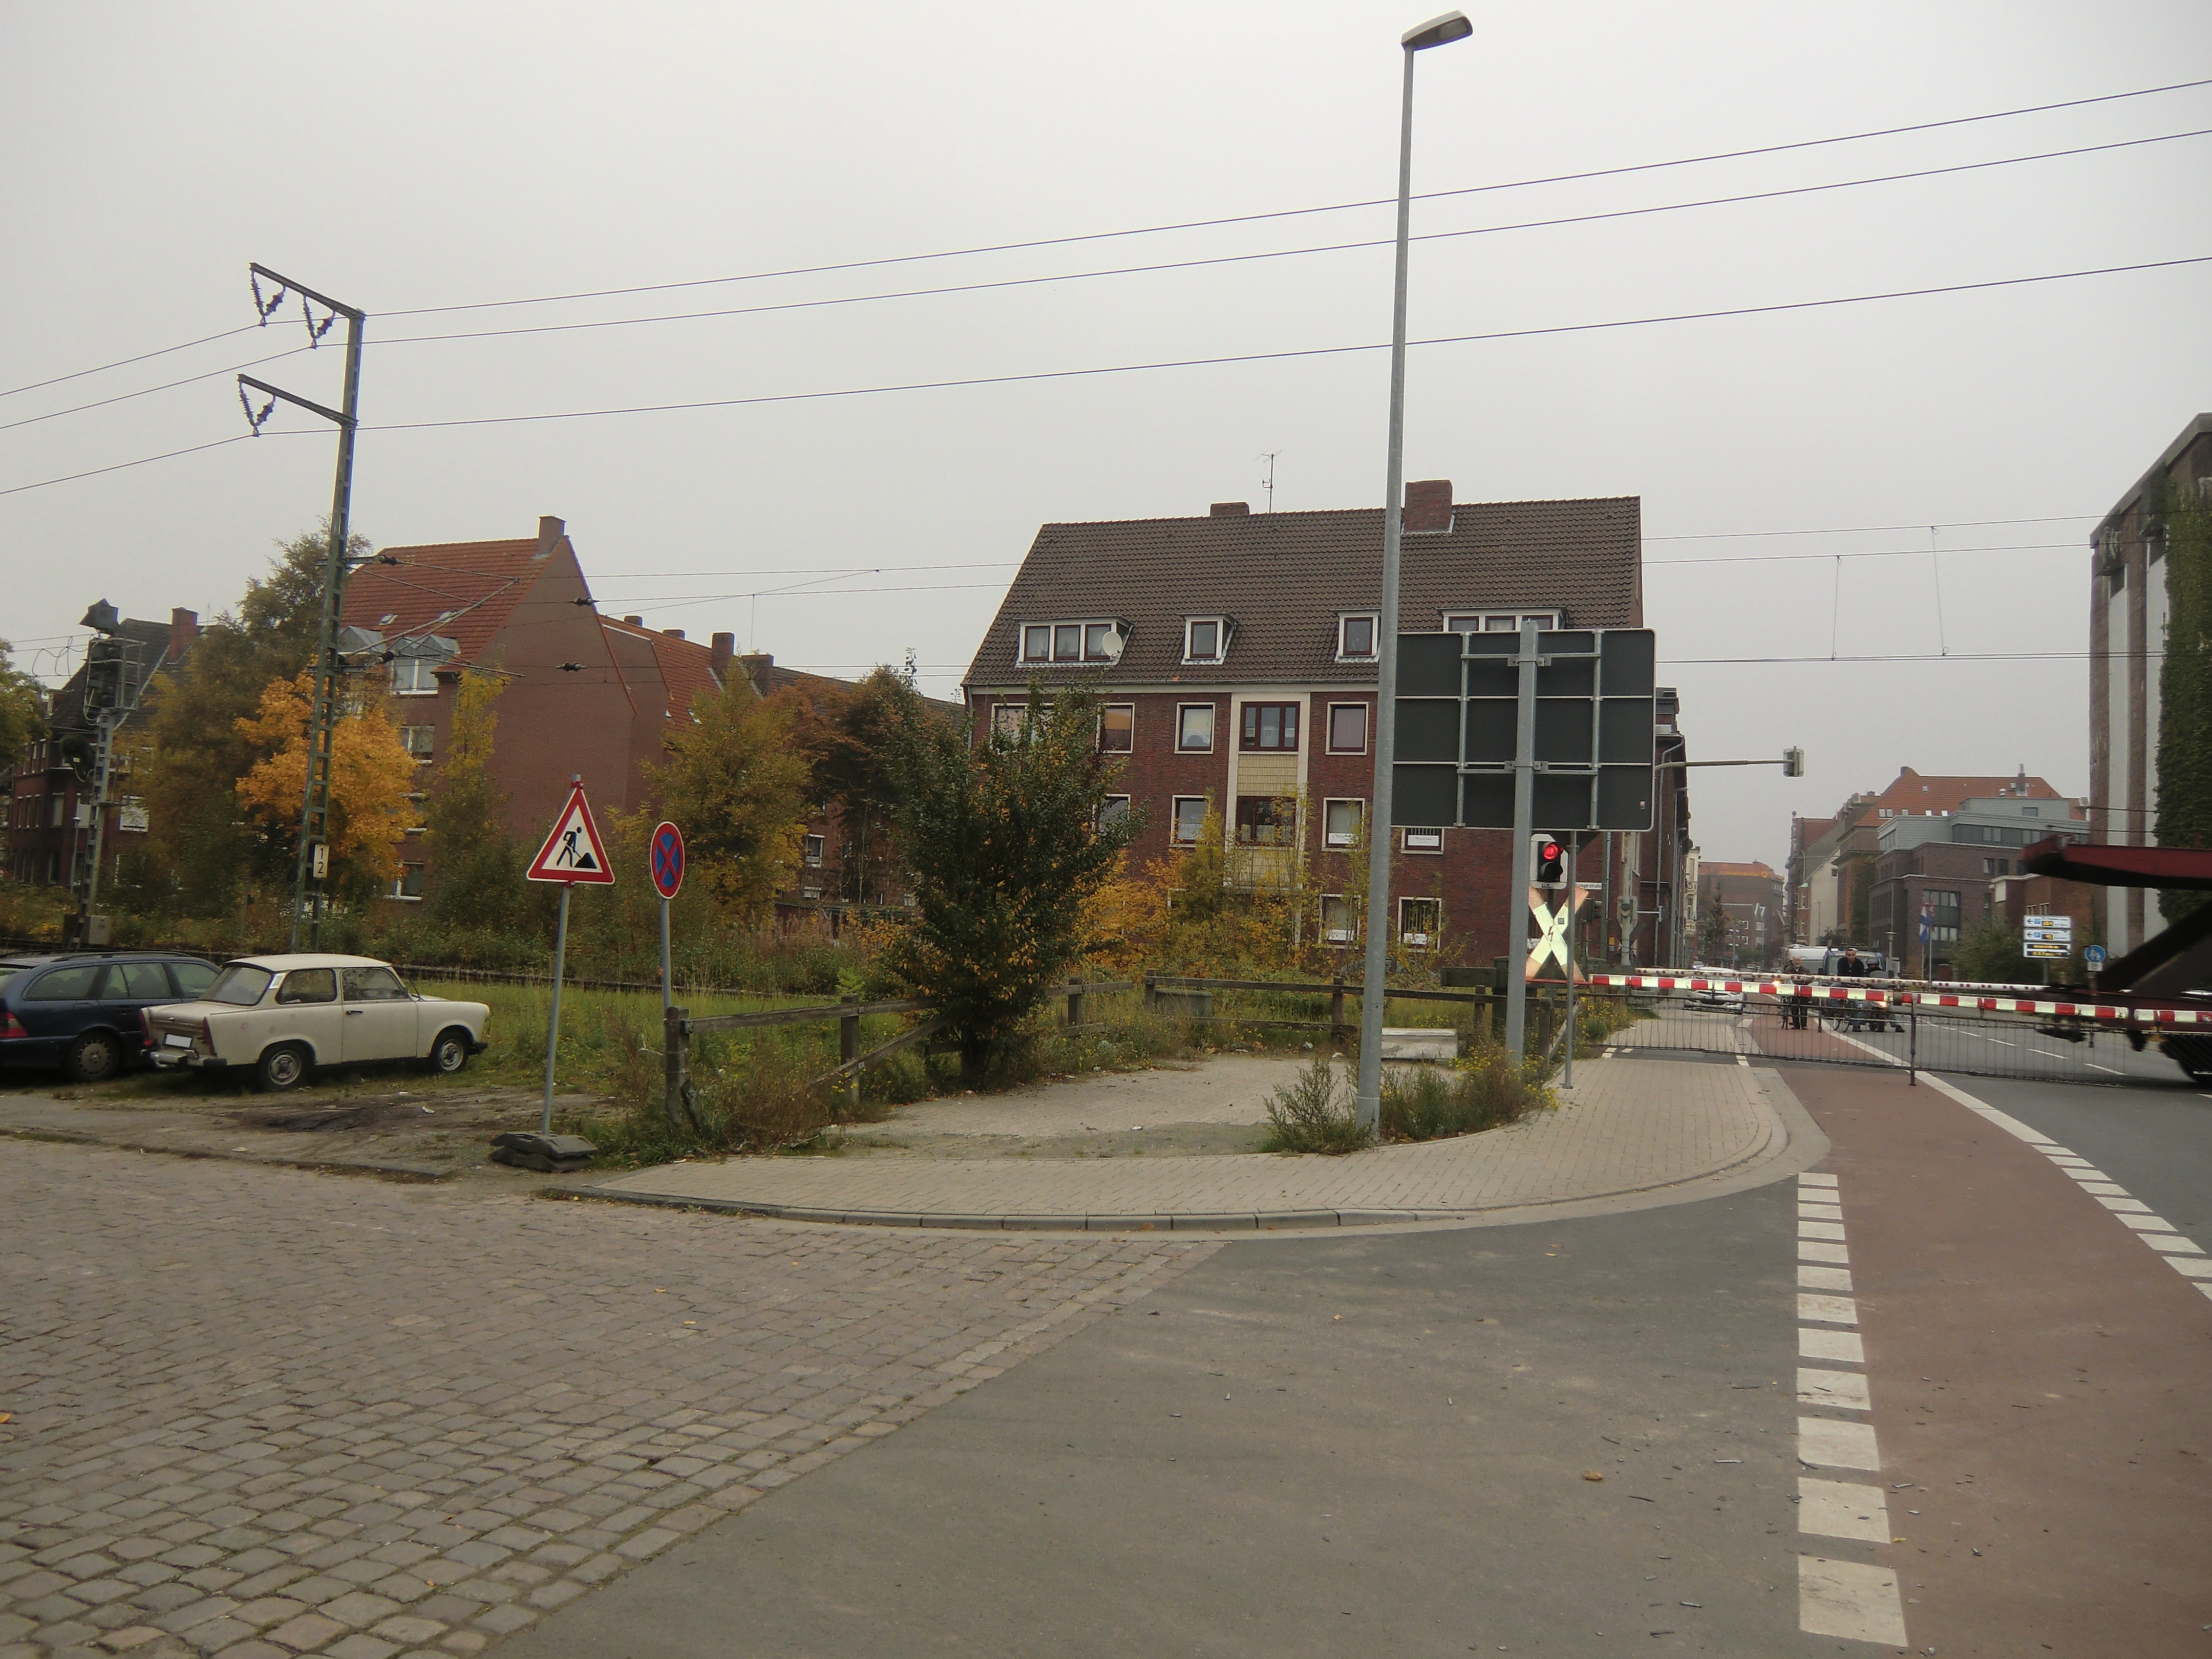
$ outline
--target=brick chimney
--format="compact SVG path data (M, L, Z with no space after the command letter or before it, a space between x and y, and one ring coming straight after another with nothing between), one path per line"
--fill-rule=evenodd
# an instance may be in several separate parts
M1449 479L1409 482L1405 485L1405 497L1401 523L1404 533L1449 533L1453 524L1453 487Z
M547 558L556 550L565 533L565 521L560 518L548 515L540 518L536 557Z
M1249 516L1249 504L1243 501L1212 502L1210 507L1210 516L1218 518Z
M726 684L729 666L734 653L735 635L731 632L717 632L712 635L710 650L710 668L718 681Z
M684 630L680 629L665 629L661 631L665 636L679 641L685 639Z
M172 668L182 659L196 640L200 629L197 612L188 609L173 608L167 647L167 661Z

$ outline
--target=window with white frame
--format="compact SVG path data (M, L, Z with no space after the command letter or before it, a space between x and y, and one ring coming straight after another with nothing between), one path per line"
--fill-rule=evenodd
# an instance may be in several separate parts
M1131 797L1122 794L1105 796L1102 800L1097 814L1097 825L1102 831L1127 822L1131 809Z
M427 725L401 726L398 727L403 749L419 763L428 763L434 759L434 726Z
M1534 622L1540 629L1557 629L1561 624L1561 613L1555 610L1521 611L1447 612L1443 631L1459 633L1479 632L1516 632L1524 622Z
M1186 621L1186 639L1183 661L1187 664L1218 663L1224 658L1231 628L1226 617L1191 617Z
M1407 828L1401 830L1402 850L1407 853L1439 854L1443 850L1443 833L1441 828Z
M809 834L803 836L802 856L804 864L810 868L818 868L823 866L826 854L826 837L818 834Z
M1208 798L1182 796L1171 799L1171 841L1177 845L1195 845L1200 839L1207 813Z
M1019 702L1002 702L994 706L992 712L992 728L994 737L1011 743L1025 743L1036 732L1040 732L1049 725L1051 708L1039 706L1033 717L1029 703Z
M423 897L423 886L426 864L402 863L390 895L392 898L417 902Z
M396 696L432 696L438 690L434 673L441 659L428 656L396 656L390 664L392 693Z
M1101 752L1127 754L1132 752L1133 745L1134 706L1127 704L1107 704L1099 710L1098 747Z
M1364 661L1374 659L1377 654L1376 617L1372 614L1346 614L1340 617L1337 658L1339 661Z
M1185 752L1211 752L1214 745L1215 705L1212 703L1179 705L1177 718L1177 750Z
M1126 634L1115 619L1074 619L1062 621L1024 623L1019 633L1018 660L1024 664L1104 663L1118 659Z
M1363 754L1367 747L1368 705L1362 703L1329 704L1328 717L1328 746L1330 752L1343 754Z
M1322 937L1325 944L1350 944L1357 941L1360 920L1354 900L1339 895L1323 895L1320 901L1320 924Z
M1438 899L1408 896L1399 900L1401 942L1410 948L1424 949L1433 948L1438 942L1441 908Z
M1323 804L1324 845L1332 848L1350 848L1359 842L1367 805L1362 799L1326 799Z

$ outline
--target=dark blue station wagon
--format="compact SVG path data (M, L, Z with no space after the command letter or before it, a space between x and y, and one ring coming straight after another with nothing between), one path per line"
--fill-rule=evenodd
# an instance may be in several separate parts
M217 969L199 958L170 953L118 951L94 954L27 955L0 958L0 1065L59 1066L74 1082L97 1082L117 1075L143 1057L145 1043L141 1008L193 1000L213 981Z

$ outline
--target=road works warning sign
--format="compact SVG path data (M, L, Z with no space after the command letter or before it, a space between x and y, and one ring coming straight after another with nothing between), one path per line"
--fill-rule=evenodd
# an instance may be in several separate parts
M571 793L551 831L526 873L528 879L563 884L612 884L615 877L579 779L573 784Z

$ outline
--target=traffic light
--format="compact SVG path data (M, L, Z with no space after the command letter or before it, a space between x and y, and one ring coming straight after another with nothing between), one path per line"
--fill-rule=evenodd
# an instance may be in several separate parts
M1555 889L1565 885L1566 851L1564 842L1557 836L1539 834L1532 838L1532 879L1534 884L1543 888Z
M1804 751L1802 748L1794 746L1785 750L1783 763L1783 773L1785 777L1797 778L1804 775Z

